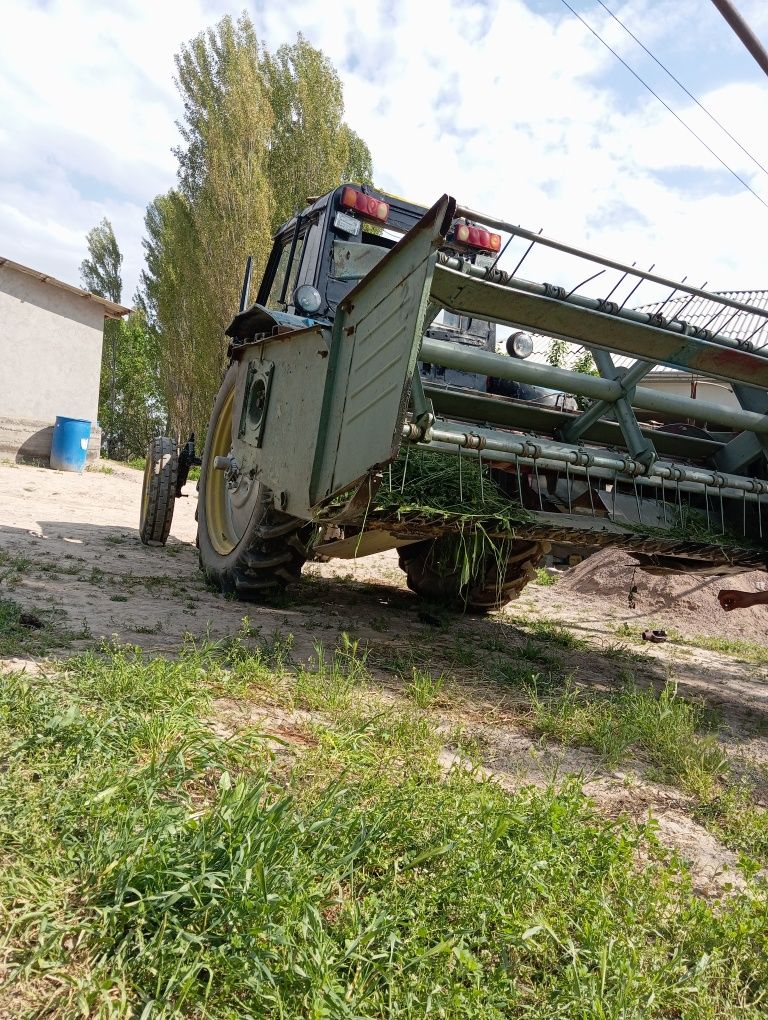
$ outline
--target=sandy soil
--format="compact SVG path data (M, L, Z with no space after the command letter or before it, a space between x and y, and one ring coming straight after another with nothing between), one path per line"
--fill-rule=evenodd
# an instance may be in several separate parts
M637 682L658 686L673 677L684 693L701 697L722 714L721 740L746 763L768 760L768 669L732 657L679 645L631 646L643 659L622 667L620 627L664 626L692 636L701 632L700 623L663 601L640 600L635 610L629 609L623 581L605 592L576 590L573 585L530 586L519 600L494 619L453 618L447 627L433 629L406 587L394 553L307 566L302 582L277 606L256 606L232 601L207 590L197 566L194 483L187 487L188 498L178 501L168 546L148 549L137 540L141 472L109 464L79 475L5 463L0 464L0 550L7 555L5 567L0 562L0 598L11 597L29 609L51 609L60 625L79 635L72 648L92 647L96 639L113 637L158 652L175 652L185 635L217 639L237 632L244 618L264 635L293 634L295 660L310 658L316 641L330 644L345 631L373 649L383 692L397 687L386 661L404 648L437 661L470 632L474 648L494 648L510 632L525 640L515 623L543 618L558 620L588 640L589 648L566 653L581 682L607 688L621 681L622 669L630 668ZM543 745L515 725L514 713L497 692L475 678L476 666L457 667L454 674L466 683L462 710L445 710L446 733L457 721L474 731L481 745L485 767L506 786L548 783L570 773L580 774L591 797L611 817L625 812L642 821L651 811L658 820L660 839L692 861L694 880L702 892L716 893L734 880L736 858L686 814L686 798L676 791L647 782L641 774L607 773L590 751ZM222 706L222 727L253 722L253 711ZM272 718L273 729L287 739L301 732L301 718ZM6 661L5 667L35 669L34 662ZM268 725L272 709L258 715L259 726Z

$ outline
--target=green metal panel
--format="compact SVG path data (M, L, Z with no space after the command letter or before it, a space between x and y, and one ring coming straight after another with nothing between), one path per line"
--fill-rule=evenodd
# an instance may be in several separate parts
M334 322L330 362L310 493L315 505L351 488L376 466L396 457L401 441L411 379L416 363L436 258L436 252L453 217L454 201L445 195L349 295L338 310Z
M273 491L277 505L294 516L306 519L313 517L309 492L309 481L315 452L317 426L320 418L329 358L330 331L314 327L272 337L260 343L246 346L241 352L236 392L233 434L233 452L241 471L251 474ZM249 396L255 382L268 374L269 384L262 416L257 418L250 412Z
M581 342L589 346L661 363L687 371L696 372L718 378L768 389L768 359L744 350L724 347L621 318L548 297L480 280L444 266L437 266L432 285L433 298L454 311Z

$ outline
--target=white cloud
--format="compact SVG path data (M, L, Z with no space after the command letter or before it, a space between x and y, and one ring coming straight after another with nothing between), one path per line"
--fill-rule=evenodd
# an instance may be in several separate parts
M389 189L426 204L448 189L463 203L627 261L657 262L657 271L709 280L712 287L768 286L758 240L768 226L768 214L616 62L609 52L557 3L527 6L520 0L483 3L464 0L380 0L373 2L296 0L259 6L252 16L269 47L292 41L299 30L329 55L343 77L349 121L372 148L377 182ZM0 41L0 252L76 283L86 231L104 215L112 219L125 255L126 298L130 298L140 270L142 221L145 204L174 182L173 147L180 108L173 84L173 55L182 43L228 10L237 16L241 5L188 0L158 4L127 0L108 7L75 0L36 5L13 0L5 5L5 30ZM762 133L768 90L727 35L728 29L714 10L699 18L700 4L632 1L615 9L647 44L664 54L683 80L700 80L695 46L709 54L728 51L728 78L722 68L701 97L768 167L768 142ZM642 67L703 136L758 190L768 197L768 181L708 120L644 62L617 26L581 0L576 6L634 66ZM553 261L541 258L525 265L530 275L557 271Z

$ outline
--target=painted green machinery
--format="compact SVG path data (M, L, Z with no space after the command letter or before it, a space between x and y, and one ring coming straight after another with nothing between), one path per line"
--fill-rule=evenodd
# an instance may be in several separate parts
M677 293L715 301L716 315L768 325L765 310L638 271L462 208L445 195L428 212L368 188L344 187L316 201L280 231L255 304L241 309L228 331L230 364L214 406L202 457L198 509L200 564L212 583L243 598L258 599L295 579L311 556L355 557L396 547L411 588L421 595L477 611L494 610L518 594L551 544L625 547L645 570L724 573L766 566L762 515L768 494L768 358L750 342L662 315L668 300ZM398 462L404 482L411 450L470 463L493 488L496 510L482 520L482 543L467 543L464 516L397 513L376 502L377 491L391 483L391 464ZM632 311L609 300L523 279L497 267L503 239L494 231L596 264L595 277L608 270L673 290L654 312ZM590 375L497 353L493 323L579 343L592 352L599 374ZM738 406L730 407L669 394L639 383L658 364L729 383ZM164 536L153 507L162 505L164 471L179 492L193 455L185 449L180 466L171 459L148 468L142 505L142 537ZM519 512L498 515L500 491ZM439 325L439 316L460 325L454 332Z

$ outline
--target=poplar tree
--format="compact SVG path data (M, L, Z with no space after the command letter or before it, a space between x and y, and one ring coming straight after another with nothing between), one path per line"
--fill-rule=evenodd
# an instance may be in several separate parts
M183 46L176 58L177 84L183 103L182 144L174 151L178 161L178 185L147 208L145 246L147 265L142 277L140 300L159 340L161 379L174 431L183 437L191 430L203 433L226 361L225 329L237 308L246 256L254 256L254 278L263 273L275 227L304 206L309 195L323 193L347 179L370 182L371 162L367 146L345 123L341 81L327 58L302 38L270 55L259 43L252 23L245 13L236 21L227 16Z
M132 312L126 321L119 319L106 319L104 330L98 412L98 420L105 436L108 456L124 459L143 455L150 440L162 426L166 417L160 394L158 367L159 359L155 335L148 329L143 312ZM88 257L81 262L80 273L82 284L91 292L116 303L121 302L122 288L121 266L123 258L111 223L105 218L86 235Z

